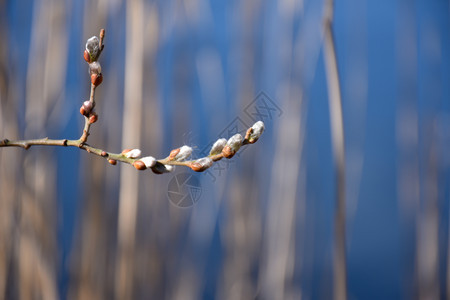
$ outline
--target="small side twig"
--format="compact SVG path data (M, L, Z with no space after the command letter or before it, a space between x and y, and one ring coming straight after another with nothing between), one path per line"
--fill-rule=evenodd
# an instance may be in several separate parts
M207 169L215 162L223 158L232 158L235 154L243 145L255 143L259 138L264 130L264 124L260 121L256 122L252 127L248 129L244 138L239 134L234 135L229 139L219 139L213 146L209 155L199 159L186 161L192 152L192 147L186 146L172 150L169 156L163 159L157 160L151 156L141 157L141 151L138 149L126 149L119 153L112 153L96 147L90 146L87 142L90 132L91 125L97 121L98 116L94 109L96 104L95 99L95 90L103 82L103 77L98 59L104 48L103 42L105 35L105 30L101 29L99 38L95 36L88 39L84 53L84 58L89 65L91 80L90 98L84 102L80 109L80 113L85 117L85 124L81 135L78 140L61 139L56 140L47 138L23 140L10 140L6 139L0 140L0 147L21 147L27 150L32 146L72 146L87 151L87 152L107 159L110 164L114 165L118 162L126 163L132 165L139 170L144 170L150 168L154 173L160 174L172 171L174 166L186 166L197 172L201 172Z

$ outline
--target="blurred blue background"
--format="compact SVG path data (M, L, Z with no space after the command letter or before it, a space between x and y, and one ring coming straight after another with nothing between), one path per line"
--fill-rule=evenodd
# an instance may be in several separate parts
M333 259L335 196L335 174L332 152L328 98L323 51L324 1L218 1L196 0L162 1L25 1L0 1L0 138L21 139L44 137L78 139L84 120L77 110L89 96L88 68L83 59L85 41L106 28L105 49L100 58L104 79L96 94L98 121L92 128L88 143L114 153L126 148L139 148L147 155L163 158L172 150L185 144L194 147L193 158L202 157L216 139L243 132L257 120L264 120L266 131L256 144L247 146L229 161L221 161L205 173L198 174L178 166L173 173L161 175L137 171L128 165L112 166L100 158L74 148L33 147L29 150L6 148L0 149L0 220L0 299L30 298L129 299L254 299L331 299L333 294ZM450 74L450 5L448 1L370 1L344 0L335 2L333 26L342 94L346 154L347 274L348 299L438 299L450 296L449 226ZM183 172L196 178L202 195L193 197L185 186L183 192L196 201L187 208L170 202L169 182Z

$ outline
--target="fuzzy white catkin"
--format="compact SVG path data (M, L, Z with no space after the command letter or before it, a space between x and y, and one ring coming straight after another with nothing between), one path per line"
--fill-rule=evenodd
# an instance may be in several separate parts
M100 74L101 72L101 66L99 62L95 61L89 64L89 70L90 74Z
M239 150L242 144L243 138L241 134L236 134L230 138L229 139L227 142L227 146L229 146L232 150L237 151Z
M85 48L87 48L86 49L92 57L97 57L99 49L99 39L97 36L93 36L87 40Z
M191 169L197 172L202 172L212 166L213 162L213 160L212 159L208 157L204 157L197 160L190 165Z
M166 168L167 172L171 172L175 170L175 166L171 165L165 165L165 170Z
M193 149L190 147L185 145L181 147L179 152L175 157L174 159L177 161L182 161L189 157L192 153Z
M211 167L213 163L213 160L211 158L207 157L202 157L204 158L201 158L197 160L196 159L196 163L199 163L202 167L206 169L207 168Z
M210 153L210 155L215 155L220 154L227 143L227 140L223 138L221 138L216 141L212 147Z
M151 167L155 166L156 163L156 159L155 158L151 156L149 156L139 159L144 163L147 168L151 168Z
M259 139L259 138L262 134L265 128L264 123L261 121L257 121L252 127L253 130L251 136L250 134L250 139L255 140L255 141Z
M141 150L139 149L133 149L131 150L126 153L125 152L125 157L130 158L136 158L140 157L141 153Z

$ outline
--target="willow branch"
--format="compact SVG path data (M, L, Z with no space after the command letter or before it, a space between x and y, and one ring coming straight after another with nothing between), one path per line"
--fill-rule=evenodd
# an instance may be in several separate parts
M105 35L105 30L101 29L99 38L95 36L88 39L84 53L84 58L89 65L91 84L90 95L89 100L84 101L80 109L80 113L84 116L85 122L81 137L77 140L61 139L55 140L47 137L39 139L19 140L12 140L6 139L0 140L0 147L20 147L26 150L33 146L66 146L76 147L90 153L107 159L109 163L114 165L118 162L120 162L132 165L139 170L151 169L155 173L160 174L172 171L174 166L186 166L197 172L201 172L207 169L215 162L223 158L231 159L243 145L255 143L259 138L264 130L264 124L260 121L256 122L252 127L248 129L244 138L239 134L234 135L229 140L220 139L214 144L209 155L195 160L185 160L192 154L192 148L188 146L184 146L171 151L169 156L163 159L157 160L151 156L141 157L141 151L138 149L126 149L119 153L114 153L98 148L91 146L87 143L91 125L97 121L98 116L95 110L95 90L103 82L103 76L101 72L101 66L97 61L104 47L103 42Z
M211 166L211 164L224 158L230 159L240 150L241 146L255 143L258 139L264 129L261 120L252 127L248 129L244 139L238 133L227 141L223 139L217 141L222 143L215 147L215 152L211 152L210 155L194 160L188 160L180 159L179 155L184 147L190 153L182 155L188 156L192 153L192 148L186 146L172 150L170 155L164 159L156 160L150 165L146 165L146 158L153 158L149 156L142 158L139 154L135 157L129 153L139 149L126 149L119 153L108 152L102 149L91 146L82 141L82 138L75 140L61 139L57 140L48 138L23 140L11 140L5 139L0 141L0 147L20 147L27 150L32 146L66 146L76 147L90 153L107 159L109 163L114 165L118 162L120 162L132 165L139 170L144 170L148 168L158 174L166 173L172 170L165 166L183 166L188 167L198 172L202 172Z
M80 149L84 150L92 154L103 157L109 160L112 159L126 163L132 164L135 160L124 157L122 154L110 153L98 148L93 147L89 145L78 140L58 139L60 140L50 139L46 137L41 139L19 140L11 140L5 139L0 141L0 147L19 147L23 148L27 150L32 146L62 146L66 147L69 146L76 147Z

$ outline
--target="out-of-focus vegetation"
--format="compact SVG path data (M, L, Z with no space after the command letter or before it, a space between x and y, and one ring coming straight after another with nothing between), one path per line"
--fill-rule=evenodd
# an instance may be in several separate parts
M88 70L82 56L86 39L105 27L107 35L101 61L104 80L96 93L98 118L88 142L114 152L133 147L156 157L166 157L171 149L186 144L194 147L193 155L199 157L216 140L246 129L261 118L267 129L257 144L201 175L178 167L174 173L158 176L150 172L137 172L131 165L111 166L102 159L70 148L0 149L0 299L213 299L331 299L333 292L333 259L335 192L328 101L323 52L323 24L324 4L320 1L218 1L194 0L166 1L8 1L0 0L0 138L78 138L84 124L78 108L89 96ZM449 1L336 1L333 25L342 93L346 156L347 247L348 299L443 298L450 296L449 212L450 40ZM193 188L181 190L197 201L192 205L173 204L171 180L194 175Z

